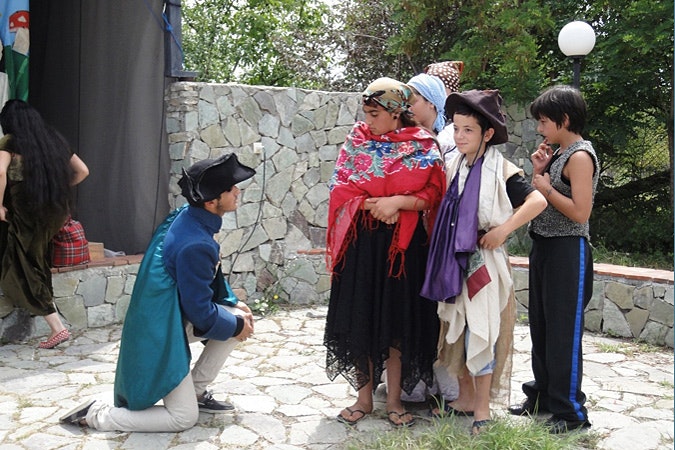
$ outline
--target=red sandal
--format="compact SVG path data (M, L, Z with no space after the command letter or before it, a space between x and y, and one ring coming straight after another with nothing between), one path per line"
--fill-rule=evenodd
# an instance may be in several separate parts
M58 333L47 340L39 343L38 348L45 349L51 349L55 347L59 344L68 340L71 336L68 330L64 329Z

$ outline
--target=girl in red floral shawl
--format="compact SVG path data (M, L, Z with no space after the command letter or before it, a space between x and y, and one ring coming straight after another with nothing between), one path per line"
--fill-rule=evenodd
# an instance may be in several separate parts
M387 364L387 386L386 417L396 427L412 425L415 419L403 406L400 399L401 389L410 394L420 380L431 386L439 327L435 303L418 296L424 277L431 228L436 211L444 192L445 179L437 143L430 133L416 125L409 110L412 94L409 86L390 78L380 78L369 85L362 95L365 122L357 121L340 150L330 188L327 240L328 262L332 275L331 293L324 340L327 351L327 374L332 381L339 375L343 375L358 392L356 403L340 412L338 420L352 426L373 411L373 392Z

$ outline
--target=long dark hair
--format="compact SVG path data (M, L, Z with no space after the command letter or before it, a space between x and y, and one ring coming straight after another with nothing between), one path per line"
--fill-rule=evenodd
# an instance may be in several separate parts
M0 125L4 133L11 135L10 146L22 157L25 199L27 208L40 217L47 217L53 214L64 215L70 211L71 197L70 183L73 177L73 171L70 166L71 151L65 138L53 128L47 125L37 110L26 102L14 99L7 102L0 113Z

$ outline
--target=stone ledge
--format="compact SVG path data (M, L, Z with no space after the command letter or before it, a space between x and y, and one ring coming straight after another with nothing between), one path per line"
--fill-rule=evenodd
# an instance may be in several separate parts
M663 270L635 267L631 267L599 263L594 263L594 272L596 275L607 276L615 278L624 278L629 280L646 281L650 281L656 283L674 285L674 273L669 271ZM513 256L509 258L513 267L529 268L528 257L515 257Z
M597 275L628 279L640 281L650 281L656 283L667 284L674 285L674 273L666 270L662 270L636 267L630 267L600 263L594 263L594 273ZM529 269L529 261L528 257L510 256L511 266ZM326 248L314 248L307 250L298 250L297 253L304 255L311 255L326 254Z
M62 273L101 267L110 267L134 264L138 264L142 261L143 253L138 255L132 255L118 256L100 259L84 264L73 266L52 268L51 271L53 274Z

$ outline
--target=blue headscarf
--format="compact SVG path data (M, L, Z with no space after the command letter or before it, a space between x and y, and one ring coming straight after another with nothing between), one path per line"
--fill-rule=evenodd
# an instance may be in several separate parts
M409 80L408 84L416 89L423 97L434 105L437 112L437 116L433 126L434 130L438 132L442 130L445 126L445 113L444 109L446 98L445 87L441 79L435 76L423 73L413 77Z

